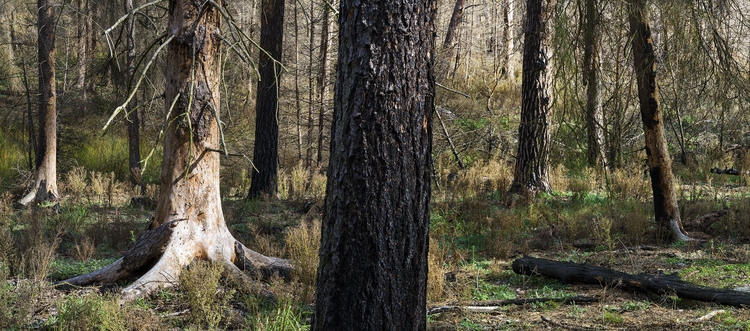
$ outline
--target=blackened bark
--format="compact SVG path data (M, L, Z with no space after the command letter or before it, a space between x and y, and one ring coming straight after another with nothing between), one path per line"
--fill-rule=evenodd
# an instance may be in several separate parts
M330 10L329 6L324 6L323 13L323 17L320 47L320 57L318 78L319 100L318 127L317 156L316 159L316 165L319 166L323 158L324 122L326 109L326 101L328 94L328 86L327 82L328 72L328 61L329 30L330 26L329 22Z
M439 74L443 79L447 76L453 54L455 47L455 35L456 35L461 22L463 18L463 13L465 0L456 0L456 1L447 30L445 39L442 46L443 52L440 62L439 70Z
M264 195L276 196L277 188L278 164L278 97L281 66L279 62L282 58L284 0L263 0L261 7L261 31L259 65L260 80L257 85L256 114L256 125L254 149L252 179L248 197L254 198Z
M521 121L519 127L518 150L516 158L514 177L511 192L524 194L550 191L549 178L548 152L549 146L549 119L552 103L552 82L551 65L552 53L551 46L551 24L554 6L554 0L527 0L527 7L523 55L522 98Z
M656 223L662 228L662 237L683 240L688 240L680 218L671 165L671 160L666 139L655 69L655 56L648 16L647 7L645 0L631 0L629 4L629 20L632 37L633 64L637 82L641 113L644 129L647 156L653 192Z
M583 25L584 43L584 50L583 81L586 86L587 96L586 108L587 130L587 155L589 166L594 167L604 166L604 139L602 127L602 103L601 80L599 76L599 63L600 21L598 9L597 0L585 0L585 12Z
M142 192L143 190L140 161L139 134L139 128L140 124L138 111L136 107L137 103L137 93L126 108L128 124L127 129L128 133L129 155L129 166L131 183L135 186L140 186ZM127 75L128 81L128 92L134 85L134 80L136 60L134 15L131 15L126 22ZM133 10L133 0L125 0L125 11L129 12Z
M430 183L433 102L435 82L433 68L435 41L434 21L436 6L435 0L395 0L373 1L343 0L341 6L338 64L327 189L322 228L320 263L317 279L314 330L424 330L426 326L425 316Z
M681 298L708 302L739 307L744 307L750 305L750 293L726 289L712 288L696 285L682 280L675 274L658 274L654 275L644 274L630 274L610 269L582 264L542 259L525 256L514 261L512 267L515 273L525 275L536 276L540 275L570 283L580 283L619 288L637 291L669 295L675 294Z

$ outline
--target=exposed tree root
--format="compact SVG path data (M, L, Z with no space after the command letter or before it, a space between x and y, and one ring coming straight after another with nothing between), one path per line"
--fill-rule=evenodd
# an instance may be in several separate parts
M177 285L181 269L197 259L203 259L222 264L225 270L225 275L239 284L249 285L254 283L254 279L267 279L277 275L287 279L291 276L292 265L288 260L266 256L249 249L234 239L224 226L224 231L197 231L193 224L182 220L173 220L157 227L143 232L120 259L99 270L62 281L58 284L81 286L114 283L140 275L138 279L122 290L122 301L126 302L150 295L159 289ZM274 300L273 294L259 286L247 286L253 290L258 289L256 294ZM257 277L251 278L241 270L247 270Z

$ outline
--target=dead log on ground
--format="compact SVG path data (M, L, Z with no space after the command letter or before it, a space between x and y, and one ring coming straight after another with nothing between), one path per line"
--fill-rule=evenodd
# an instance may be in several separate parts
M750 294L734 290L713 288L693 284L682 280L675 274L659 274L655 275L641 274L634 275L610 269L574 263L549 260L530 257L523 257L514 261L512 265L514 271L518 274L535 276L539 275L560 280L569 283L578 283L608 286L645 292L671 295L675 294L681 298L715 303L737 307L743 307L750 306Z
M743 171L736 169L730 168L720 169L716 167L715 167L710 170L711 173L717 174L738 175L750 175L750 171Z

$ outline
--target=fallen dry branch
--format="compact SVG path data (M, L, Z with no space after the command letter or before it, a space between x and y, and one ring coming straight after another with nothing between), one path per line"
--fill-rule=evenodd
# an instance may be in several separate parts
M661 294L675 294L681 298L715 303L737 307L750 306L750 293L746 293L729 289L721 289L702 286L683 281L675 274L661 274L653 275L641 274L633 275L615 270L570 262L565 262L527 257L523 257L514 261L512 265L514 271L518 274L535 276L539 275L560 280L564 282L590 284L614 287Z
M556 302L564 304L582 304L598 302L600 300L594 297L578 296L572 296L574 297L558 298L528 298L501 300L474 301L467 305L463 306L459 306L455 305L435 307L428 310L427 314L430 315L450 311L455 311L460 310L468 312L481 313L494 311L503 306L514 305L522 305L539 303Z
M710 172L716 174L737 175L750 175L750 171L743 171L736 169L730 168L720 169L716 167L715 167L710 170Z

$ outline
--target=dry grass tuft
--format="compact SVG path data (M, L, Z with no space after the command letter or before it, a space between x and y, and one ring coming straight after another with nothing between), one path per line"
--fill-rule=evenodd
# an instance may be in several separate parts
M57 248L60 242L62 233L60 230L55 230L53 235L47 232L44 221L49 217L50 210L42 210L38 211L34 209L22 214L22 222L27 228L23 231L18 233L13 239L13 250L14 254L10 255L8 259L11 270L11 274L16 276L30 278L36 281L40 281L44 280L50 271L51 265L55 258Z
M73 200L77 200L83 197L86 192L88 184L87 183L87 174L86 170L82 167L77 167L72 169L66 174L65 181L65 189L67 193L71 196Z
M636 168L631 167L627 168L613 170L610 176L610 182L609 187L610 193L619 198L641 200L648 198L651 192L650 180L644 177L641 171Z
M438 240L431 237L429 246L428 261L427 293L427 300L434 302L440 301L445 296L445 273L443 268L444 260L444 253L441 248Z
M304 221L298 226L290 230L287 234L285 240L285 247L291 258L294 267L293 274L304 286L301 296L303 302L312 302L319 259L318 254L320 248L321 230L321 222L316 219L310 222Z
M72 250L72 254L75 259L81 261L85 262L91 259L95 255L96 251L96 247L93 241L89 237L85 237L76 243Z

